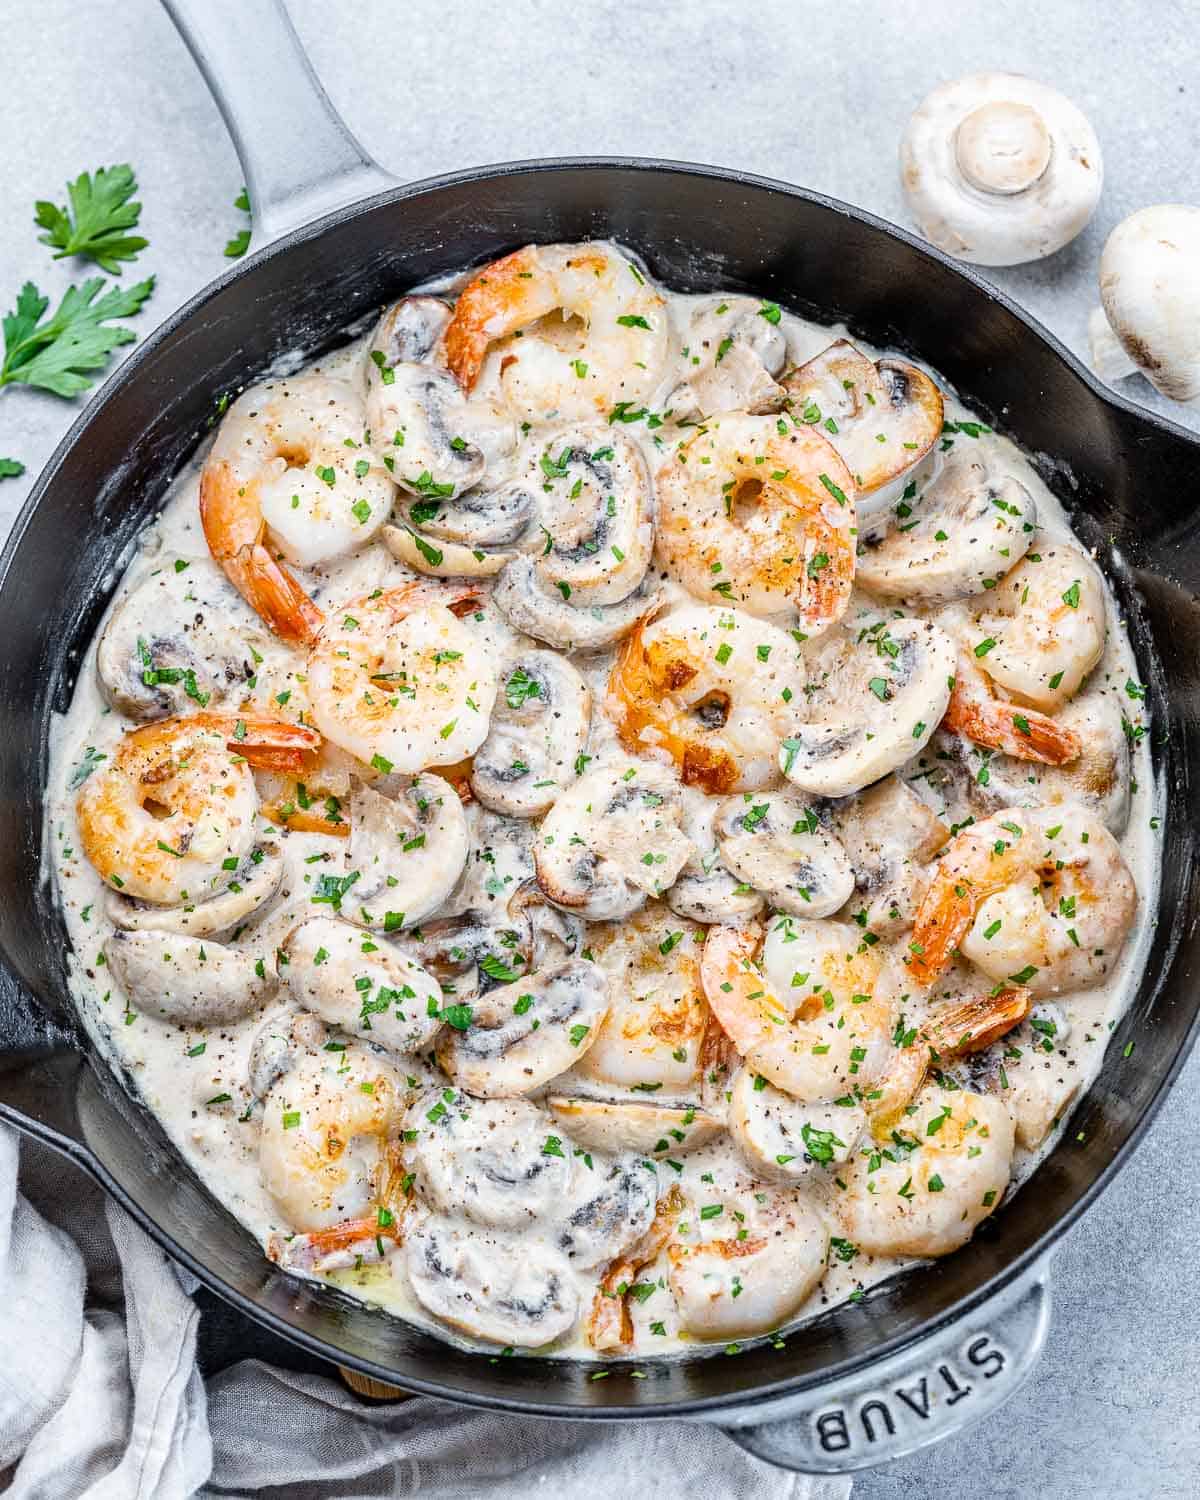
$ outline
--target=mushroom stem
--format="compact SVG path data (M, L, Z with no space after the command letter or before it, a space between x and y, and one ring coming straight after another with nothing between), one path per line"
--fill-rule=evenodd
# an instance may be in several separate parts
M963 176L975 187L985 193L1008 195L1022 192L1033 186L1045 173L1050 163L1053 142L1042 115L1029 105L1012 101L993 100L974 110L961 121L955 132L955 157Z
M1137 373L1139 367L1128 354L1112 329L1102 306L1097 305L1090 313L1088 329L1090 361L1097 374L1105 381L1111 383Z

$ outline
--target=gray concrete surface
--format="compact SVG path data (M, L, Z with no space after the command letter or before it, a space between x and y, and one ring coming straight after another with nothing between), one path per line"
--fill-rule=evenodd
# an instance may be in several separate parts
M1061 255L1034 267L993 273L994 278L1081 353L1099 252L1109 228L1144 202L1200 200L1200 5L1159 0L1003 0L987 6L937 1L833 6L664 0L652 7L607 0L510 0L502 8L475 3L291 0L293 18L332 97L363 141L387 166L412 178L482 162L553 154L638 153L733 165L818 188L903 222L894 152L909 110L939 80L983 67L1025 71L1062 87L1090 115L1105 149L1106 189L1094 224ZM865 1500L959 1496L1175 1500L1200 1495L1199 1350L1195 1296L1200 1058L1194 1058L1136 1159L1061 1250L1054 1270L1057 1304L1048 1352L1032 1383L995 1419L941 1448L861 1479L854 1492ZM29 219L35 197L54 197L80 168L130 159L138 170L149 248L141 260L160 283L138 326L146 330L226 265L221 249L242 221L232 204L243 178L225 131L192 63L155 0L0 0L0 31L5 55L0 286L5 309L25 277L59 292L80 268L50 261ZM28 464L26 480L0 483L0 529L6 528L35 473L76 413L76 406L20 389L0 390L0 451ZM1137 380L1124 389L1200 430L1200 413L1182 414Z

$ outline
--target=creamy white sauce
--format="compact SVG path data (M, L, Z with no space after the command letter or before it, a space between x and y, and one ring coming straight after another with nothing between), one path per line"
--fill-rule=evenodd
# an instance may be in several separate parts
M101 959L102 946L112 931L101 880L80 853L71 779L87 756L112 755L129 722L106 705L97 685L95 640L82 663L70 711L54 726L47 802L52 866L70 945L71 988L84 1024L114 1068L161 1122L176 1147L211 1190L262 1244L291 1230L262 1183L258 1159L260 1123L246 1080L250 1047L271 1013L286 1014L286 988L271 1008L232 1025L182 1029L130 1007ZM1010 1066L1049 1098L1048 1115L1059 1119L1037 1148L1017 1150L1011 1192L1032 1173L1100 1065L1109 1038L1141 971L1153 924L1157 890L1161 807L1144 744L1134 743L1129 817L1119 842L1139 892L1138 917L1122 954L1104 985L1062 996L1057 1002L1071 1027L1067 1038ZM321 834L291 832L277 838L287 864L281 895L235 942L254 956L269 958L296 922L314 914L311 898L316 876L346 870L346 841ZM154 570L209 558L197 508L201 452L173 484L120 582L109 613ZM319 605L326 606L411 576L380 545L298 576ZM452 1338L412 1297L401 1254L329 1274L328 1279L355 1295ZM679 1333L662 1258L639 1279L659 1283L652 1295L632 1306L638 1359L697 1346ZM1128 638L1110 597L1108 642L1086 691L1111 694L1134 726L1147 724L1144 704L1126 695L1125 683L1139 680ZM682 1157L680 1173L659 1165L660 1190L676 1180L694 1204L745 1172L727 1139ZM801 1321L903 1269L908 1262L859 1255L847 1264L834 1255L822 1282L802 1310ZM1000 458L1036 498L1040 529L1050 538L1070 538L1069 519L1026 459L1003 437L983 433L954 439ZM261 630L254 636L258 680L243 701L269 712L280 692L301 692L295 676L304 661ZM581 664L596 696L589 752L595 765L629 760L602 708L612 652ZM518 881L522 872L514 849L496 845L496 864L469 870L474 895L447 909L494 900ZM783 314L790 363L817 355L840 332ZM659 467L679 440L675 429L637 423L618 429L639 442L652 469ZM936 762L932 747L905 769L917 792L951 820L962 813L926 775ZM365 341L360 339L311 368L364 385ZM697 298L670 295L670 311L678 349ZM555 1355L589 1356L581 1316L574 1335L547 1351ZM650 407L658 412L688 364L681 354ZM597 1273L576 1273L583 1312L590 1303ZM490 356L479 394L497 390L497 358ZM499 644L513 633L491 613L486 628ZM948 396L946 418L967 421L972 415ZM813 1192L814 1201L828 1212L828 1180ZM406 1071L424 1080L430 1070L415 1063ZM676 602L689 598L677 585L668 585ZM524 1232L534 1244L541 1233L536 1225Z

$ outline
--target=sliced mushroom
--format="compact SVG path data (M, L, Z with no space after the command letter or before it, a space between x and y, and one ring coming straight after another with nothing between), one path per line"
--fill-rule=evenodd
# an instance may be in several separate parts
M654 1215L657 1196L657 1175L651 1162L626 1159L609 1165L594 1163L585 1157L582 1170L576 1174L572 1199L565 1206L565 1222L556 1237L558 1247L575 1267L582 1270L594 1268L618 1255L646 1232Z
M690 371L665 402L675 420L706 417L716 413L733 411L759 413L777 409L786 395L774 378L784 366L787 351L778 307L760 300L738 296L717 296L696 301L685 334L684 361Z
M274 969L251 953L165 931L113 932L104 943L104 955L109 968L131 1006L178 1026L205 1026L229 1024L250 1014L268 999L278 983Z
M410 1283L421 1305L447 1325L463 1333L496 1344L517 1347L541 1347L569 1332L579 1313L579 1297L568 1261L557 1249L524 1238L462 1225L432 1214L407 1234L405 1256Z
M901 619L882 622L856 636L846 632L819 642L809 664L810 691L808 717L783 743L779 762L787 778L806 792L833 797L849 795L890 773L925 746L947 709L958 649L946 632L923 620Z
M926 456L943 429L943 398L936 384L921 369L888 357L874 363L851 343L842 339L786 375L783 381L794 420L818 425L845 462L859 488L858 511L860 519L885 507L895 498L905 475Z
M669 889L692 851L692 843L681 831L682 800L679 786L671 772L657 765L599 768L585 775L558 798L540 828L534 853L538 885L552 903L594 921L630 915L648 898Z
M855 894L850 907L855 917L866 929L881 938L894 939L910 926L929 879L929 863L950 837L949 828L894 774L831 810L831 818L853 870Z
M922 489L912 486L896 508L896 520L882 536L866 537L860 544L855 581L881 599L941 604L980 593L1001 577L1029 550L1037 529L1037 506L1027 487L993 460L954 450L935 480Z
M1200 403L1200 238L1200 208L1176 203L1142 208L1121 222L1110 234L1101 257L1099 279L1102 306L1091 315L1092 361L1105 379L1114 380L1139 370L1163 395L1178 402Z
M441 1031L442 990L436 979L396 946L363 933L362 929L328 917L313 917L292 930L281 947L288 960L284 972L289 989L300 1006L355 1037L402 1055L427 1050Z
M417 573L431 577L493 577L517 556L513 551L490 552L458 543L439 540L435 543L408 526L385 525L381 532L381 538L391 554Z
M868 1121L864 1110L849 1098L843 1103L806 1103L793 1099L748 1068L742 1068L732 1082L728 1122L729 1135L754 1175L770 1182L798 1182L814 1172L841 1164L849 1158Z
M501 685L491 717L488 738L476 753L471 774L471 789L477 799L490 809L513 817L530 818L544 815L559 794L577 779L577 764L586 744L591 720L591 693L581 673L564 657L546 650L513 651L501 672Z
M1033 1008L1028 1020L997 1043L966 1058L957 1071L966 1087L998 1096L1014 1120L1016 1145L1027 1150L1036 1150L1067 1111L1083 1080L1080 1069L1064 1048L1072 1029L1062 1006L1044 1000Z
M209 899L176 907L156 906L127 897L113 889L105 892L105 914L120 930L170 932L198 938L222 937L261 912L278 893L285 873L285 865L278 844L257 845L237 869L225 890Z
M694 1106L674 1106L635 1102L631 1100L607 1100L551 1094L546 1102L557 1123L580 1146L599 1153L614 1154L632 1152L642 1156L678 1155L710 1145L725 1128L715 1115Z
M473 549L514 545L532 533L542 541L534 523L538 508L538 492L535 478L534 482L511 480L493 489L475 489L459 496L453 502L445 500L425 500L410 508L409 516L424 534L438 542L456 543Z
M707 924L729 921L757 915L765 905L762 895L731 872L722 860L715 828L715 821L720 802L693 789L685 789L683 830L693 843L693 851L664 899L671 910L681 917Z
M389 469L397 483L423 498L450 498L482 480L489 462L513 450L516 443L515 422L491 402L478 398L468 399L452 374L432 362L452 311L437 297L417 295L403 298L388 310L379 324L368 353L367 423L376 449L390 458Z
M238 703L250 690L248 683L270 644L262 623L212 561L165 556L157 567L125 596L106 623L97 648L96 667L102 693L115 710L137 720L150 720L193 711L196 705L207 702L215 708L227 702Z
M440 777L426 771L410 780L406 778L394 798L361 786L352 797L349 866L353 882L342 895L342 914L363 926L388 930L414 926L437 910L459 880L471 846L461 800L453 788Z
M1102 156L1095 133L1079 109L1061 93L1035 80L1011 73L987 72L970 75L938 87L924 99L909 121L900 149L902 184L919 231L937 247L967 262L992 266L1013 265L1049 256L1073 239L1091 219L1102 189Z
M839 909L849 897L855 883L851 866L837 837L821 824L815 812L806 802L786 792L761 792L733 796L721 804L714 824L723 861L743 882L764 895L776 910L819 919Z
M582 608L617 604L633 592L642 581L650 561L653 539L650 477L638 444L606 424L583 423L556 429L533 446L528 457L529 474L525 481L538 494L535 568L540 579Z
M275 1083L293 1069L298 1056L323 1048L328 1038L328 1032L320 1018L310 1013L297 1014L290 1010L279 1010L266 1020L251 1043L246 1077L252 1095L259 1100L265 1099Z
M415 1098L404 1121L408 1134L415 1137L405 1152L418 1194L436 1210L450 1215L461 1214L487 1228L524 1229L537 1221L559 1216L571 1187L574 1163L569 1149L546 1149L552 1122L543 1111L522 1099L472 1099L452 1089L434 1087Z
M438 1060L445 1072L466 1092L484 1098L524 1096L572 1066L594 1042L609 1005L608 985L602 968L583 959L571 959L478 996L462 1030L457 1017L438 1045Z
M606 606L580 604L578 608L569 602L569 596L539 577L535 560L524 555L507 564L498 577L491 600L514 628L561 650L591 652L607 649L632 631L639 622L660 607L664 595L660 589L643 584L620 602Z
M659 902L652 902L624 920L588 929L589 952L608 978L611 1005L595 1044L573 1071L572 1080L583 1085L582 1092L607 1095L629 1091L695 1099L699 1088L702 1050L710 1015L700 976L705 929L680 918Z

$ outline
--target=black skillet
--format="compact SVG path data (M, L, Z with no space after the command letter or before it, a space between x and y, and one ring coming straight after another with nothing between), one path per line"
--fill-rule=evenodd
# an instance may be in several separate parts
M324 1357L411 1389L475 1404L574 1419L680 1417L722 1424L754 1452L796 1470L839 1471L888 1460L958 1428L1002 1402L1033 1364L1046 1334L1049 1251L1128 1158L1181 1066L1197 1028L1200 886L1192 870L1198 836L1187 820L1190 777L1199 770L1200 554L1192 506L1200 460L1198 440L1103 389L1061 345L1002 295L914 238L844 204L776 182L698 166L638 160L565 160L494 166L403 187L381 171L346 132L319 87L277 0L165 0L221 104L243 160L260 233L280 237L198 295L135 351L76 422L39 479L0 560L0 1117L66 1152L105 1187L182 1265L253 1319ZM529 241L568 241L610 236L640 253L668 287L752 292L930 362L971 406L1030 452L1099 555L1129 613L1154 720L1154 763L1169 795L1158 925L1138 993L1109 1045L1103 1070L1035 1180L962 1251L823 1316L784 1343L636 1367L617 1365L599 1382L580 1364L466 1354L401 1322L281 1272L194 1178L153 1121L118 1084L77 1028L67 996L63 927L42 874L43 798L50 716L68 705L78 662L136 537L212 419L219 396L250 382L296 345L315 357L406 288L448 269L485 261Z

